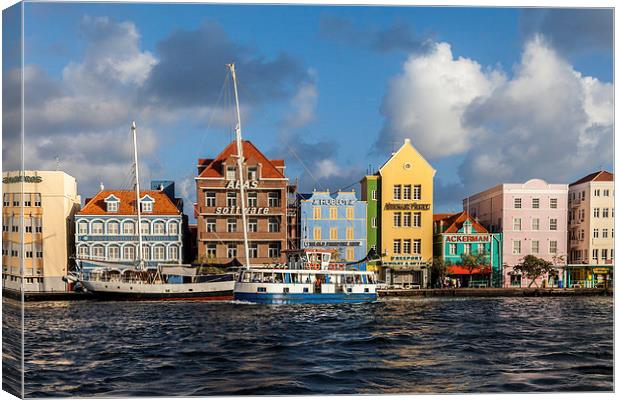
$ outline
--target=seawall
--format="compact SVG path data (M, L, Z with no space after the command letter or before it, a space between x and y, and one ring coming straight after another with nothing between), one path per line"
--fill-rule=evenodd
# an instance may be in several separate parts
M557 288L459 288L457 289L382 289L377 291L379 297L532 297L555 296L613 296L613 289L597 288L567 288L563 289Z

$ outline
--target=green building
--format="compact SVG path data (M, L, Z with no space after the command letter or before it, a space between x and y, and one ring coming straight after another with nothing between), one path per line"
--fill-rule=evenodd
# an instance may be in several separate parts
M380 256L381 252L380 229L380 220L381 216L380 209L380 202L381 196L380 192L379 177L378 175L368 175L363 178L361 182L361 200L367 202L367 250L374 249ZM367 263L367 269L373 271L378 272L380 263L376 261Z

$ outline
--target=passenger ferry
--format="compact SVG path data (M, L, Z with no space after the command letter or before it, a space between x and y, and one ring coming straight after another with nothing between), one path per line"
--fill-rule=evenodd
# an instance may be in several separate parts
M359 270L351 265L331 261L335 250L327 249L304 249L287 252L287 263L283 265L276 265L268 268L258 267L251 267L240 271L238 280L235 286L235 300L267 304L322 303L352 303L371 302L377 299L376 289L377 283L373 272Z

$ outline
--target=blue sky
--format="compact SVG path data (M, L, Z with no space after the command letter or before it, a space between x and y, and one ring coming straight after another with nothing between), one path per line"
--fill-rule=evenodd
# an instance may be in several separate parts
M228 56L237 58L245 138L255 142L268 156L286 159L289 179L299 178L302 189L347 187L359 181L370 165L375 171L407 136L436 169L435 211L458 211L463 196L504 181L521 181L536 177L566 184L598 168L612 168L611 145L613 127L612 34L610 10L517 9L513 8L258 6L175 4L50 4L29 3L25 4L26 132L36 143L27 155L31 168L52 168L58 155L62 168L79 179L79 189L86 198L94 194L102 181L107 187L125 186L130 161L129 122L135 118L139 128L144 179L175 179L179 191L192 202L196 157L214 157L231 138L225 96L218 101ZM5 79L15 65L3 64ZM3 151L6 166L12 157Z

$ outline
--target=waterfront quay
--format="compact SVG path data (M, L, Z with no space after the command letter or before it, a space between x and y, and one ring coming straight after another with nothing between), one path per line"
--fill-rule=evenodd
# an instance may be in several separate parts
M377 290L378 296L382 298L399 297L560 297L583 296L613 296L613 289L607 288L452 288L446 288L442 289L381 289Z

